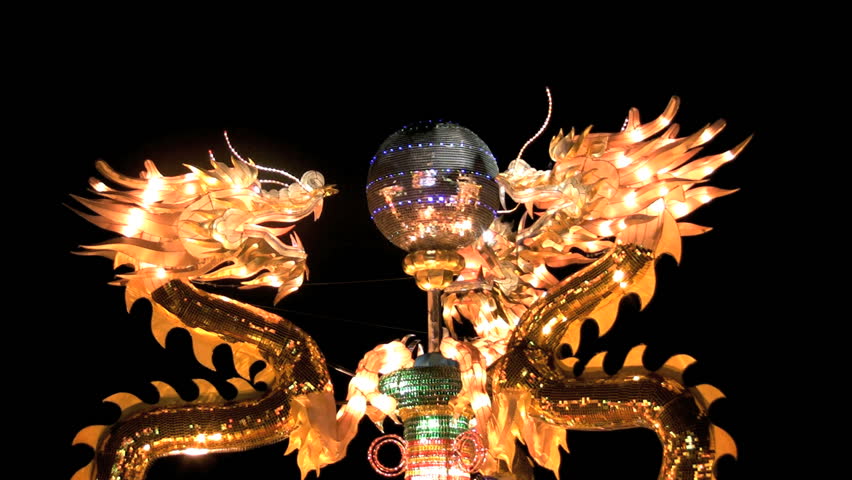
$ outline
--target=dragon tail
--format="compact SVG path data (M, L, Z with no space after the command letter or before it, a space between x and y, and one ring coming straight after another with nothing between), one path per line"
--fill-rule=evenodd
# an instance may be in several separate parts
M244 395L226 403L207 381L195 380L201 395L193 402L184 402L168 384L153 382L161 397L156 405L146 404L132 394L118 393L104 400L121 406L122 414L118 422L111 426L97 425L84 428L74 439L74 444L87 444L95 449L95 458L73 476L71 480L142 480L155 460L166 456L241 451L277 442L290 437L291 444L300 446L299 464L304 474L327 463L329 458L338 458L341 447L335 440L335 403L323 357L313 340L301 330L278 316L226 298L206 293L183 281L172 281L152 293L156 321L167 321L171 317L179 319L183 326L198 334L205 333L229 344L251 346L250 352L257 352L275 374L266 393L249 395L254 388L242 379L232 379L231 383ZM310 442L293 436L312 436Z

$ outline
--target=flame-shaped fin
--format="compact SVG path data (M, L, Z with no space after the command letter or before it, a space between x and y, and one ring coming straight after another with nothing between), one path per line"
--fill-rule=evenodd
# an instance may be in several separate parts
M608 352L604 351L598 353L589 360L580 376L584 379L591 380L608 377L604 369L603 362Z
M135 302L141 298L145 298L145 294L141 291L130 286L127 286L125 290L125 306L128 313L130 312L132 307L135 303ZM156 308L153 310L156 311Z
M592 316L595 320L598 326L598 335L601 336L605 335L612 327L616 320L619 308L619 301L622 296L619 295L606 302L597 308Z
M660 238L654 251L655 257L659 258L660 255L665 254L671 255L679 265L681 259L682 249L681 234L677 222L669 212L665 211L662 215L662 224Z
M267 366L257 374L253 379L254 383L263 382L269 385L275 378L275 370Z
M250 379L250 371L253 364L262 358L256 346L245 342L229 344L233 354L233 359L234 366L238 374L244 379Z
M648 370L644 366L643 361L643 357L646 350L646 345L642 344L634 347L628 352L624 360L622 367L618 370L617 375L624 377L648 374Z
M199 363L212 370L216 370L213 361L213 353L216 347L224 343L222 339L216 335L198 328L187 329L192 337L192 346L194 354Z
M712 403L721 398L725 398L725 396L717 387L707 384L702 384L690 388L696 390L697 390L697 400L702 403L702 405L705 410L709 408Z
M146 180L142 180L138 178L129 177L115 171L109 164L102 160L97 160L95 163L95 167L98 172L107 179L128 188L143 189L147 187L148 183Z
M77 471L71 478L71 480L91 480L94 476L94 459L86 465Z
M233 400L241 400L252 397L257 395L258 391L254 387L253 385L246 380L242 378L232 378L227 380L227 382L234 386L237 390L237 395Z
M123 419L142 409L149 405L133 394L125 392L119 392L103 399L103 402L108 402L116 404L121 410L120 419Z
M166 347L166 338L169 332L180 325L182 325L178 318L170 312L158 304L154 303L153 308L151 324L152 333L158 343L164 348Z
M668 359L656 372L661 375L670 377L683 384L683 372L691 365L697 361L694 358L685 354L679 354Z
M736 445L731 436L723 429L715 425L711 425L711 434L715 442L715 458L718 462L718 459L725 455L732 455L735 459L738 458L738 453Z
M159 396L157 403L157 405L172 404L179 403L183 401L180 396L172 386L164 382L158 381L154 381L150 383L157 389Z
M679 233L682 237L687 236L694 236L702 234L712 230L712 227L708 227L695 224L687 222L678 222L677 224Z
M218 389L210 382L204 379L199 378L192 380L199 390L199 394L192 402L205 403L221 399ZM239 389L239 385L235 385Z
M567 328L564 336L561 343L568 344L571 348L573 352L577 352L581 338L581 327L585 320L581 320L579 321L575 321L569 324Z
M640 302L640 309L644 309L653 297L656 285L656 270L651 264L650 268L645 269L645 271L636 276L636 281L628 287L628 291L637 295Z
M72 445L84 444L94 448L96 447L103 433L107 429L107 425L90 425L79 431L72 441Z
M578 361L577 357L569 357L561 359L556 359L555 362L556 366L564 371L566 376L573 377L574 368Z

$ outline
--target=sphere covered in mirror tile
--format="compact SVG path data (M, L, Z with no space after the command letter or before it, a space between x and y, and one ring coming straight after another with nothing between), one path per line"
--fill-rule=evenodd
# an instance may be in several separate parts
M494 220L499 203L499 188L494 178L499 172L495 158L485 143L469 129L454 123L439 121L425 121L405 126L387 138L372 159L366 188L368 205L373 220L385 237L400 248L409 252L434 249L455 250L474 242Z

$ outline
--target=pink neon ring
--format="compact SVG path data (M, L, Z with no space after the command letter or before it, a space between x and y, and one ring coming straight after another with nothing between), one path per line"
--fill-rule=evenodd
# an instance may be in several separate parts
M388 477L396 476L404 472L407 466L407 444L405 440L398 435L393 434L389 434L377 438L372 442L368 449L368 461L378 474ZM380 463L377 456L379 448L388 443L393 443L400 449L401 457L399 464L394 467L388 467Z
M455 440L453 446L453 455L458 468L467 473L472 473L478 471L482 466L486 458L487 453L487 449L481 436L474 430L468 430L458 435ZM475 453L473 457L469 462L465 462L466 457L462 452L462 448L466 442L472 442Z

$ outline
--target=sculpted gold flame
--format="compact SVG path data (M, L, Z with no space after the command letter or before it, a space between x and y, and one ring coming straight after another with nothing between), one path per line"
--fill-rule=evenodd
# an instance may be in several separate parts
M441 344L442 355L459 363L462 389L441 412L469 418L488 451L481 472L513 478L531 478L514 446L522 439L536 463L557 472L566 430L611 430L642 426L658 434L664 455L660 478L713 478L716 459L737 450L727 434L707 420L708 407L722 393L708 385L685 387L681 373L694 360L679 354L652 373L642 366L643 345L635 346L616 375L603 372L604 351L591 359L578 374L577 358L559 356L565 345L577 353L582 322L594 318L602 336L614 324L621 298L635 293L645 305L655 290L654 263L665 253L680 259L681 236L701 234L708 229L678 220L714 198L733 192L704 185L705 178L740 152L748 141L722 154L700 157L696 153L725 126L721 120L681 139L672 120L679 104L674 97L660 117L643 125L634 108L619 133L559 133L550 143L551 170L539 171L518 157L497 177L501 190L530 213L516 227L496 221L474 244L447 254L464 259L451 271L457 274L441 298L447 328L464 317L473 324L478 338L468 342L446 337ZM180 326L191 332L198 360L211 367L212 348L224 342L232 347L238 373L248 379L250 364L262 359L269 366L260 376L271 388L257 393L246 381L233 380L241 393L236 401L225 403L207 383L197 380L202 394L194 403L183 402L168 385L156 383L162 397L157 405L146 405L127 393L107 398L122 407L122 416L116 425L87 427L74 440L94 446L97 458L75 475L74 479L142 479L153 461L163 456L244 450L290 438L288 452L297 449L302 474L340 460L365 413L376 423L411 413L397 408L398 399L379 392L379 378L414 365L404 340L381 345L366 354L349 385L346 403L337 411L323 355L313 340L298 328L278 316L225 297L205 293L192 286L191 281L240 280L246 287L269 286L278 288L277 302L302 284L306 254L295 234L288 245L278 239L292 228L269 228L262 224L294 222L321 209L323 198L335 192L316 171L297 178L283 171L256 165L236 154L231 167L212 160L212 170L191 169L187 175L164 178L150 161L139 179L128 178L97 162L104 179L90 182L99 199L77 199L94 214L80 215L121 237L86 248L85 253L110 257L116 266L130 265L132 273L119 275L115 283L125 286L128 307L140 297L153 303L152 330L162 344L169 329ZM576 274L556 279L546 267L576 266ZM259 171L285 177L290 182L258 178ZM263 183L277 184L281 189L264 190Z

